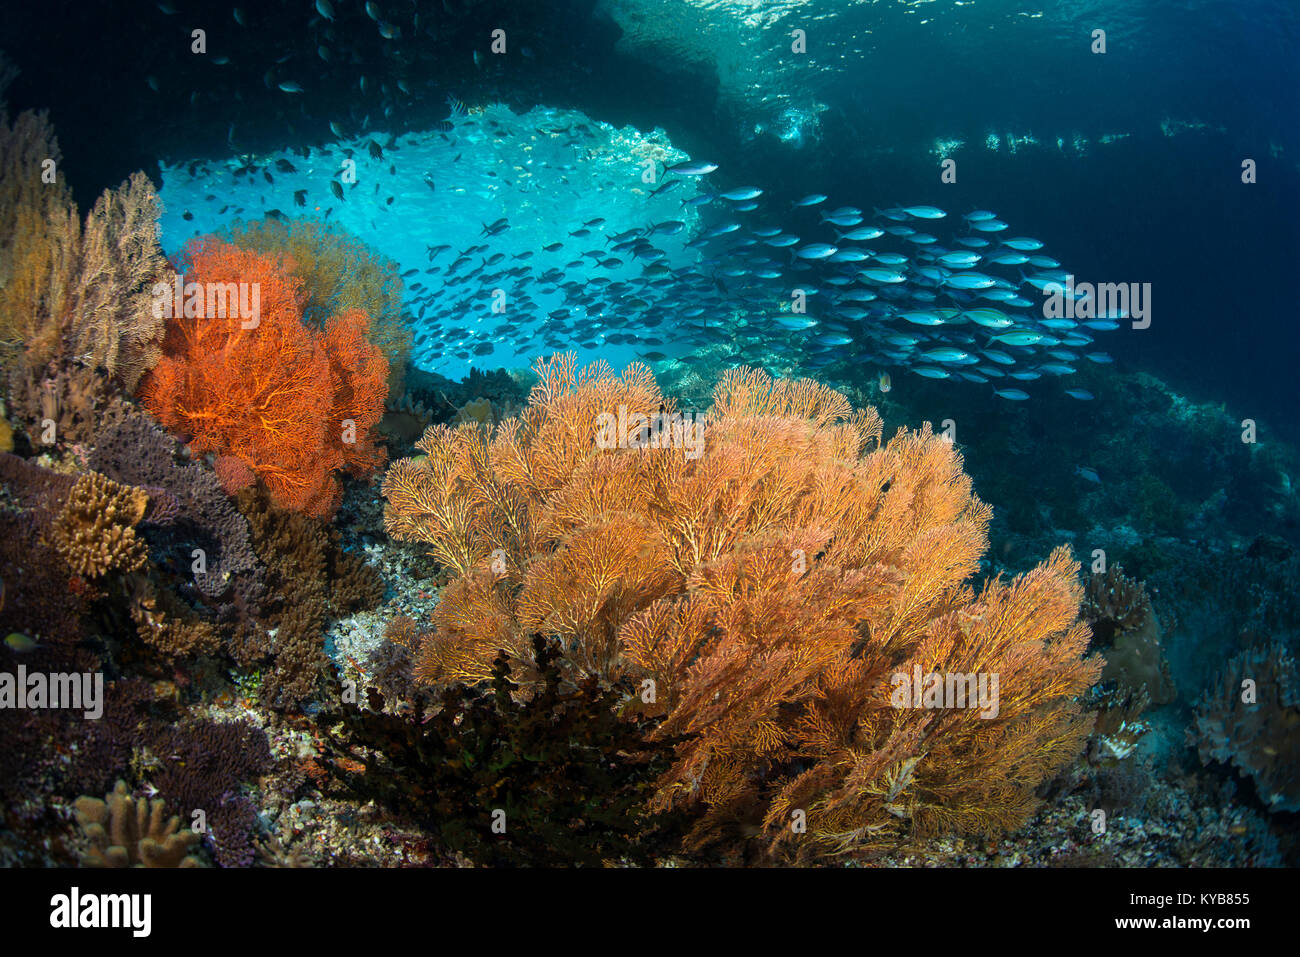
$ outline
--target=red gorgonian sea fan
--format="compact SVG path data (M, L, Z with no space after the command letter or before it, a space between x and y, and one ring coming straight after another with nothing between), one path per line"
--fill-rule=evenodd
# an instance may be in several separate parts
M283 256L250 252L220 241L200 240L187 247L182 263L186 284L185 304L168 319L162 359L141 384L139 400L169 428L187 437L194 451L241 461L268 489L277 505L326 519L336 511L342 493L335 473L341 469L363 478L384 463L386 455L369 434L383 413L388 363L383 351L367 340L371 317L357 309L331 316L322 331L303 325L301 283L291 276L292 262ZM256 315L250 318L235 306L256 304ZM205 294L207 290L224 292L226 297Z

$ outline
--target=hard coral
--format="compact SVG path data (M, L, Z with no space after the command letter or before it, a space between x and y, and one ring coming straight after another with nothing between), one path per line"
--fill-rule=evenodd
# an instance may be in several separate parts
M164 821L164 803L160 798L150 802L143 798L133 800L125 783L119 780L113 791L102 800L84 796L75 801L76 817L92 846L82 862L90 867L136 867L169 868L202 866L202 860L188 853L200 836L188 829L181 830L178 816Z
M366 339L372 319L359 309L334 315L321 331L303 323L303 284L292 275L293 263L280 256L254 253L211 240L187 247L186 279L197 284L247 284L260 290L260 315L248 318L214 300L186 305L186 315L169 321L163 358L142 384L140 399L167 427L189 436L194 451L236 457L265 484L280 505L318 517L332 517L342 495L335 472L346 470L361 478L383 463L384 455L370 434L382 415L388 365L382 351Z
M539 674L538 692L524 701L514 700L510 668L503 653L493 662L491 687L445 689L428 714L419 703L411 720L383 713L383 695L372 689L368 697L371 710L348 709L327 716L330 770L362 799L374 799L408 820L438 835L444 846L482 864L599 866L613 862L651 863L676 849L684 821L683 815L649 813L656 780L671 766L674 738L656 740L648 733L659 721L639 715L621 719L615 711L630 687L603 688L593 676L572 689L565 688L557 645L536 637L531 652Z
M111 570L127 572L139 570L147 561L147 546L137 535L135 526L143 517L148 504L148 495L141 490L121 485L98 473L90 472L79 477L69 493L67 501L54 524L53 542L61 558L74 573L87 579L98 578Z
M1093 630L1093 647L1103 652L1107 661L1101 680L1115 683L1123 694L1145 687L1152 703L1159 705L1175 701L1177 694L1161 644L1161 629L1144 585L1124 575L1121 566L1111 565L1104 574L1094 574L1088 580L1082 614Z
M89 458L89 467L123 483L150 490L151 506L143 520L145 534L155 549L157 557L177 573L191 579L201 595L209 601L219 599L233 589L252 596L260 591L260 575L250 543L248 523L226 497L215 475L197 463L183 464L177 460L176 442L145 415L139 413L112 417L95 434L95 448ZM204 555L203 572L193 571L193 549L201 549ZM175 514L157 513L152 504L157 500Z
M1188 739L1197 746L1202 763L1230 763L1242 777L1250 777L1261 800L1271 812L1300 812L1300 670L1294 657L1282 646L1252 649L1233 659L1223 671L1217 684L1200 701Z
M658 733L690 736L660 784L657 807L699 806L707 810L691 840L699 846L729 833L764 833L769 847L824 854L940 831L995 833L1023 822L1034 808L1036 785L1079 752L1092 721L1073 702L1095 682L1101 663L1081 660L1088 629L1078 621L1078 567L1064 550L1013 583L990 582L977 594L968 583L986 547L990 510L974 496L952 444L924 429L880 443L880 418L871 410L854 413L844 397L811 380L777 382L751 369L725 373L700 435L688 434L646 368L633 365L619 378L602 364L577 372L572 356L537 365L540 380L520 418L502 423L492 439L476 426L430 428L419 445L424 458L395 462L384 482L390 536L425 542L460 577L446 590L415 660L417 676L433 683L487 680L498 648L522 665L525 688L535 665L531 635L560 640L569 681L634 679L644 691L641 708L664 719ZM931 675L999 677L1001 697L992 714L969 707L898 706L890 686ZM631 423L623 436L608 435L612 422ZM636 416L669 415L657 429Z
M337 530L313 518L276 508L264 495L246 489L237 500L250 525L254 547L265 568L267 595L262 611L265 624L275 629L274 648L275 667L263 685L271 703L283 707L296 706L312 696L329 662L323 647L323 629L328 619L374 605L382 596L383 589L377 573L356 556L342 551Z

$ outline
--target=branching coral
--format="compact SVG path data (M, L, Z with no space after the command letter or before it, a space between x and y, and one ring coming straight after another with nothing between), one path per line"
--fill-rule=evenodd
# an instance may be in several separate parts
M251 527L253 546L264 565L267 595L262 612L263 623L276 629L272 653L276 666L262 685L270 703L284 707L297 705L313 696L329 662L323 648L322 633L328 618L372 606L382 597L383 587L378 575L357 556L342 551L337 530L309 517L275 508L264 496L249 490L239 494L238 502Z
M853 412L844 397L811 380L777 382L755 370L732 370L719 383L701 434L678 418L645 367L632 366L619 378L601 364L578 372L571 356L538 364L539 382L520 418L502 423L492 438L475 425L431 428L419 444L423 457L395 462L385 480L386 526L393 538L425 542L459 577L445 592L416 656L416 673L425 682L485 681L498 648L530 669L535 633L560 640L570 681L633 679L648 691L633 705L665 718L659 733L689 736L657 794L656 807L704 806L692 843L702 844L728 832L765 834L769 846L824 854L942 830L992 834L1023 822L1035 806L1033 787L1079 752L1091 724L1073 701L1095 681L1101 662L1080 660L1089 632L1077 619L1081 591L1076 565L1064 550L1013 583L990 582L977 594L968 583L986 547L990 510L974 496L953 446L925 429L882 442L879 415ZM898 679L933 675L998 677L1000 701L993 708L898 706Z
M74 803L77 819L92 846L83 861L90 867L146 867L169 868L202 866L202 860L188 853L200 837L189 829L181 830L179 817L164 820L164 800L133 799L125 783L119 780L113 791L102 800L83 796Z
M200 809L205 814L214 851L221 866L249 866L254 856L249 834L256 823L256 812L247 798L239 793L240 785L267 772L272 765L266 733L258 727L240 722L223 723L199 722L171 728L153 743L155 753L163 762L156 781L161 795L188 814Z
M159 205L154 187L143 173L135 173L117 189L101 194L83 224L60 175L58 145L44 115L24 113L11 128L0 123L0 165L6 185L0 197L0 221L6 241L0 248L0 339L21 345L26 372L39 374L62 363L102 368L129 393L158 357L163 322L153 309L153 285L168 274L158 241L157 224Z
M345 469L357 476L369 475L385 458L370 433L382 415L388 366L382 351L367 340L371 318L357 309L333 316L321 331L304 324L302 283L292 276L292 263L280 256L249 252L212 240L190 246L187 255L186 278L195 284L245 284L260 291L259 316L245 317L210 298L169 323L163 358L142 384L140 399L168 427L189 437L194 451L236 457L265 484L280 505L315 516L332 517L342 495L335 473Z
M139 570L147 561L147 547L137 536L135 526L143 517L148 504L148 495L141 490L121 485L98 473L88 472L79 477L69 493L67 502L53 525L53 542L60 556L74 573L88 580L99 578L110 570L127 572Z
M411 346L410 322L403 304L403 284L396 265L339 226L308 219L268 219L235 225L223 237L239 248L265 254L284 254L292 264L291 271L302 282L304 322L322 330L333 316L358 309L373 319L366 338L383 349L388 358L395 394L400 394L400 380Z
M551 865L562 863L597 866L610 862L650 863L673 850L683 828L682 815L650 815L647 805L657 779L671 764L674 739L652 740L648 734L657 721L638 716L624 721L614 709L630 688L601 688L593 676L572 690L562 687L558 650L538 637L531 652L540 674L538 693L521 703L514 700L509 664L501 655L493 663L491 688L448 688L427 715L419 704L413 721L382 713L383 694L371 690L369 710L348 709L328 715L330 768L360 798L377 800L395 812L438 835L445 846L484 864Z

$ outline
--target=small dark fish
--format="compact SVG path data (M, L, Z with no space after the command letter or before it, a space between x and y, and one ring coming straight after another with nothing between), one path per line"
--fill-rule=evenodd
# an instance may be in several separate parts
M297 172L296 168L291 162L286 159L281 158L276 160L275 166L278 171L284 173L293 173Z
M332 180L330 183L331 192L335 195L337 199L342 200L344 199L344 195L342 186L337 180Z
M368 141L367 149L368 149L371 158L382 159L383 155L382 147L372 139Z
M306 205L306 201L307 189L301 189L294 192L294 201L296 205L301 207Z

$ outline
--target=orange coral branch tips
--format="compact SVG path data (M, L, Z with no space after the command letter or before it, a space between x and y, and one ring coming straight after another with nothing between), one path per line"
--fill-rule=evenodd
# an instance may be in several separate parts
M247 251L218 240L193 243L185 253L186 309L169 320L162 359L144 380L138 398L168 427L188 437L193 451L220 455L220 473L231 491L243 486L248 471L262 481L280 506L318 517L332 517L341 495L336 473L343 470L362 477L384 463L384 453L370 434L382 415L389 365L381 348L367 340L371 317L356 308L329 318L322 330L304 323L302 282L292 276L293 261L283 256ZM202 291L219 287L259 305L254 320Z

